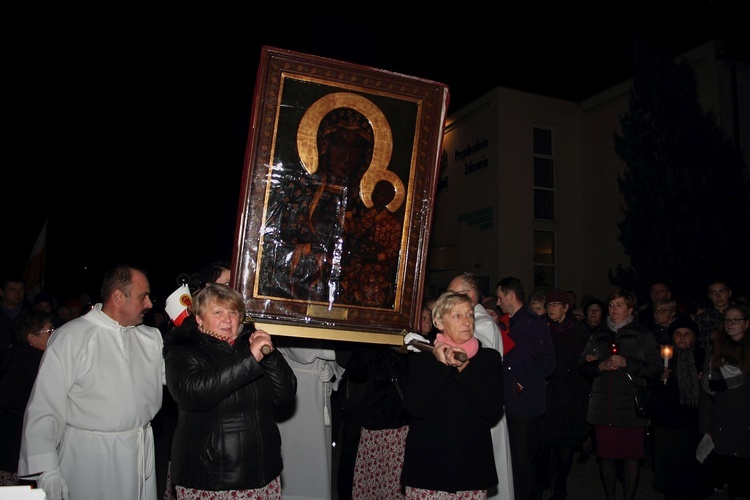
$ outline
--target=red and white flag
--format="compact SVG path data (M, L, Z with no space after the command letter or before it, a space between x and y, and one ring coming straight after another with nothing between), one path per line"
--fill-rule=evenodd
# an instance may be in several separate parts
M33 301L36 296L41 292L44 286L46 259L46 243L47 221L45 220L43 227L35 243L25 270L24 276L27 293L27 297L29 301Z
M192 305L192 299L189 287L185 284L183 284L166 299L165 310L175 326L180 326L185 318L190 314L189 309Z

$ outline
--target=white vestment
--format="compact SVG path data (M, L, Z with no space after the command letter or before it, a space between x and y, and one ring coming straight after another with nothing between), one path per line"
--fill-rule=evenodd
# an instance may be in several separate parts
M327 500L333 497L331 492L332 462L332 436L330 402L331 391L336 389L344 371L336 362L335 351L320 347L310 347L277 347L293 370L297 378L297 394L291 416L287 415L277 421L282 439L283 470L281 476L282 497L286 500ZM335 382L321 382L320 377L321 373L327 373L326 378L335 375Z
M492 489L488 491L488 498L496 498L502 500L514 500L514 490L507 420L504 413L502 418L491 430L495 462L498 478L497 492ZM502 337L499 327L487 313L485 308L480 304L476 304L474 308L475 328L475 337L479 339L483 347L490 347L503 354L503 346Z
M162 337L158 329L144 325L124 327L101 311L101 304L97 304L90 312L63 325L50 337L24 417L23 435L18 468L18 476L28 476L59 467L69 487L70 497L75 500L155 500L157 496L154 468L153 437L150 422L161 406L164 369L162 354Z

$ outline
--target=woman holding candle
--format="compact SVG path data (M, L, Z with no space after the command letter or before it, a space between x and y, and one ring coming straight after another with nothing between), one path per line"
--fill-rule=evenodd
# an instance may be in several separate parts
M703 349L695 345L698 329L697 325L689 318L678 318L669 325L668 334L672 337L673 346L662 346L663 357L667 367L662 376L663 384L655 384L656 402L652 423L654 427L654 488L664 494L666 500L677 498L702 498L712 493L706 467L696 459L695 453L702 436L698 429L698 406L702 366L705 353ZM664 352L667 347L672 351Z
M582 354L580 368L581 372L593 379L587 421L594 426L597 452L600 462L600 475L607 499L614 499L616 495L618 461L623 463L624 500L634 500L639 477L639 461L645 457L645 429L651 421L636 415L633 384L627 374L642 384L657 379L663 371L659 348L652 333L638 322L634 312L637 300L633 293L625 290L615 290L608 298L608 316L606 320L606 328L592 334Z

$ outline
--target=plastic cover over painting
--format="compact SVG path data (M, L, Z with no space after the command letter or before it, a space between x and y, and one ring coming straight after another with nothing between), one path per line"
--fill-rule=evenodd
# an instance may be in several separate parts
M269 323L268 332L332 339L400 343L400 334L416 328L421 310L422 286L449 93L445 84L324 58L264 46L257 77L246 156L233 261L240 291L245 296L248 312L257 324Z

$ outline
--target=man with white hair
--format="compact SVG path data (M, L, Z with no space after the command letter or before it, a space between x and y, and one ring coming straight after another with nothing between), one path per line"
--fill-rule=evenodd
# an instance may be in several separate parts
M448 286L448 290L466 295L471 299L474 309L474 335L481 343L483 347L490 347L503 354L503 339L498 325L489 315L480 302L481 298L480 282L474 273L465 272L453 278ZM514 491L510 450L508 436L508 428L505 413L500 421L491 430L498 481L497 492L493 489L488 490L488 498L497 498L503 500L512 500L514 496Z
M503 355L501 333L497 324L488 314L485 308L481 305L480 301L482 295L479 286L479 279L472 273L466 272L453 278L449 284L447 290L453 292L460 293L468 296L471 300L474 307L475 335L482 343L483 347L489 347L499 351Z

